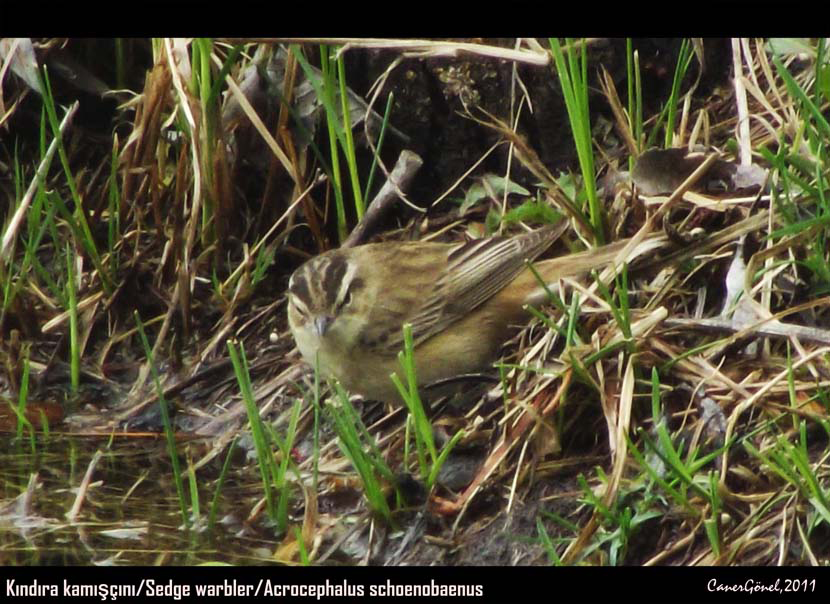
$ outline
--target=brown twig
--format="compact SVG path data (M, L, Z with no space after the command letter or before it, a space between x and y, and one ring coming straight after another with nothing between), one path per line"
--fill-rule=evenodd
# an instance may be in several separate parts
M381 219L389 210L397 200L400 192L406 189L414 176L423 164L421 157L412 151L404 150L400 155L388 179L381 188L370 204L360 223L355 227L341 247L351 247L364 242Z

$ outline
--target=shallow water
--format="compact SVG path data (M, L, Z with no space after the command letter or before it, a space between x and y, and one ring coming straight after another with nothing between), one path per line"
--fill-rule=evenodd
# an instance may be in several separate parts
M197 471L200 517L190 522L194 528L184 528L169 457L162 439L86 437L53 434L47 437L16 439L11 435L0 439L0 559L0 565L111 565L198 564L214 562L236 564L258 564L271 562L279 541L263 515L250 522L246 517L261 495L261 488L249 468L235 468L226 479L218 500L213 526L206 528L222 460ZM98 449L102 453L92 472L88 488L74 520L66 516L73 509L79 488ZM184 489L189 493L189 482L184 478ZM184 455L180 460L183 469L187 467Z

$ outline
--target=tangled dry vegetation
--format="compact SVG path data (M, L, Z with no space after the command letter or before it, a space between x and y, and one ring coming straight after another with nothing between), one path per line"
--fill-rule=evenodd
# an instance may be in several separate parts
M253 401L266 423L264 434L276 464L264 502L259 494L247 502L250 523L272 516L282 545L273 554L279 561L465 564L826 564L830 556L830 422L830 347L827 166L829 73L824 44L746 40L688 42L648 87L646 68L626 71L625 43L588 42L591 119L587 129L591 180L542 124L555 122L565 150L572 143L551 46L534 40L450 43L403 41L219 41L168 39L130 42L116 53L131 72L100 64L102 43L55 40L39 41L31 49L51 80L5 75L2 103L5 214L0 269L5 295L0 322L4 364L2 393L15 402L26 384L28 421L38 427L44 412L53 431L122 436L161 429L160 396L175 404L174 429L207 498L231 442L250 428L227 342L244 348ZM430 492L425 491L406 410L354 400L365 428L360 445L391 467L391 477L378 470L379 489L393 510L387 518L365 500L366 476L357 474L326 404L330 390L301 363L285 324L287 276L305 259L340 243L359 222L359 238L457 240L490 232L514 233L557 216L571 223L552 255L621 239L663 235L659 250L560 284L553 302L506 346L494 377L475 380L462 401L432 401L431 424L440 444L463 430ZM713 46L729 72L706 81ZM240 459L231 472L252 483L260 476ZM153 347L149 363L135 315ZM60 79L61 68L75 73L75 90ZM602 61L616 51L616 70Z

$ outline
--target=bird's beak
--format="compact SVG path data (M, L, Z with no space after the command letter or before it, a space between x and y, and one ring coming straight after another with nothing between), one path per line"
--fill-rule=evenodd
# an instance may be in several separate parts
M327 315L321 315L313 319L313 329L317 337L323 337L332 323L333 318Z

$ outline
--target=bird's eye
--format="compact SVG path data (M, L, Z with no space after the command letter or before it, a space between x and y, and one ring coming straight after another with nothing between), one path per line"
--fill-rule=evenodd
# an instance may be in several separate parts
M352 293L350 288L343 297L339 304L338 304L336 308L336 312L339 312L351 304L352 300Z
M297 313L300 317L305 319L307 317L307 313L303 306L297 303L297 300L293 294L289 294L288 299L289 306L293 308Z
M354 299L355 292L359 292L363 285L363 280L359 278L353 278L348 283L344 292L341 291L339 298L339 302L337 303L336 310L338 312L351 305Z

